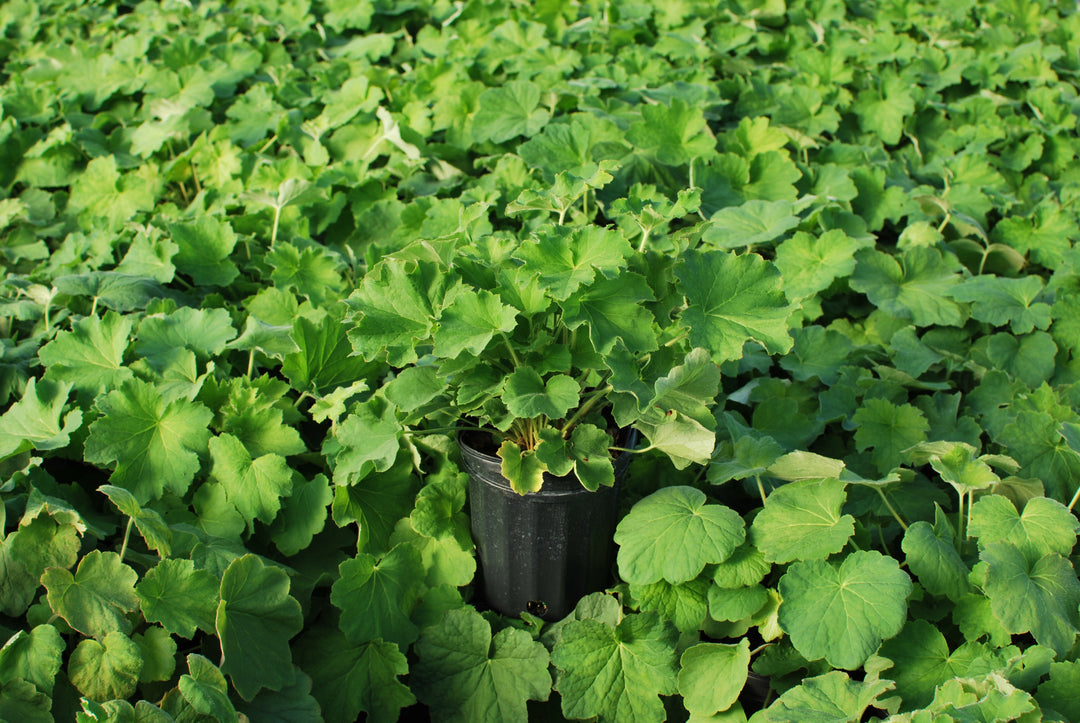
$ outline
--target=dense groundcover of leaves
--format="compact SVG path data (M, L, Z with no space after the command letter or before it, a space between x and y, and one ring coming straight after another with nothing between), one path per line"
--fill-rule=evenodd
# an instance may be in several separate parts
M1080 18L1072 1L674 0L667 2L366 0L7 1L0 8L0 635L0 721L274 721L590 719L609 721L1080 720L1080 588L1074 558L1080 455L1080 140ZM631 462L617 534L619 583L556 624L494 615L477 592L464 477L449 436L396 437L401 414L422 427L426 400L405 384L381 390L393 368L352 354L344 302L373 262L421 238L434 258L460 242L505 249L548 225L608 227L649 259L697 249L676 273L699 297L690 340L725 360L712 463L680 470L646 452ZM646 316L660 326L680 309L645 299ZM731 348L732 330L755 341Z

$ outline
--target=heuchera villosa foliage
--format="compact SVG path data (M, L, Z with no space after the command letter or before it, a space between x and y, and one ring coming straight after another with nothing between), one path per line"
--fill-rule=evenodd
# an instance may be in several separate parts
M104 2L8 0L0 18L0 721L86 721L495 719L704 720L1080 720L1080 588L1074 564L1080 472L1080 228L1077 217L1077 10L1071 0L845 3L823 0L538 3L359 0ZM467 496L452 430L488 428L519 491L537 488L544 471L575 474L587 488L610 483L620 427L641 434L621 494L617 579L557 623L491 614L478 592Z

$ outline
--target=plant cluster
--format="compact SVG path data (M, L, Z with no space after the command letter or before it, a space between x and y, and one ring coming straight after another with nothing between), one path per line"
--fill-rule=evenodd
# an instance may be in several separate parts
M1080 586L1075 567L1080 465L1080 139L1080 18L1074 2L1046 0L747 0L646 2L461 0L9 0L0 7L0 677L0 722L385 721L424 713L435 720L768 721L1080 720ZM610 483L615 429L635 426L643 435L622 492L616 584L556 623L491 614L473 588L476 566L454 429L490 427L519 491L535 489L544 471L574 473L588 488Z

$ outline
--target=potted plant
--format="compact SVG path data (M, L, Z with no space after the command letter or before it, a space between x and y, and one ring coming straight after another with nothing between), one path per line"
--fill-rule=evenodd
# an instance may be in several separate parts
M348 300L348 336L355 352L368 360L383 359L398 371L377 393L392 407L403 439L424 431L456 432L470 474L470 510L488 599L496 609L511 614L527 609L553 619L570 610L578 596L609 582L616 477L631 450L632 435L641 434L636 450L665 453L677 468L709 461L715 441L714 404L720 381L719 362L740 355L744 342L754 337L753 324L725 327L724 308L746 280L742 272L767 264L759 256L715 250L654 253L619 228L587 224L542 223L522 233L497 232L419 240L374 262ZM765 305L759 315L786 333L787 308L777 287L773 292L784 312Z

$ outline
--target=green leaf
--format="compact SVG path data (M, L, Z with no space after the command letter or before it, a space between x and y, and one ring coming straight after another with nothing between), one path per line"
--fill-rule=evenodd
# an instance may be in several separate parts
M772 567L770 563L766 561L763 553L754 545L747 542L735 550L729 558L715 565L713 580L716 585L722 588L735 588L755 585L761 582L770 571ZM749 539L753 539L753 530Z
M278 243L265 256L266 262L273 268L271 279L276 287L291 290L310 300L312 304L322 307L328 300L338 300L344 287L340 266L344 265L323 246L311 246L300 249L290 243Z
M67 206L69 210L77 213L81 226L85 229L91 228L93 219L104 219L109 229L118 229L142 212L152 210L154 203L153 185L147 184L138 172L121 175L117 169L116 156L107 155L91 160L82 174L75 179L71 186L71 196Z
M284 687L280 691L264 690L259 693L254 700L239 706L239 711L249 719L279 723L305 723L322 718L319 702L312 695L312 680L302 671L297 669L292 683Z
M92 424L85 444L84 457L90 463L116 465L110 477L110 482L131 491L141 504L161 497L166 489L181 495L186 492L200 465L199 456L206 448L210 435L208 427L213 415L205 406L182 398L166 403L157 389L149 383L134 380L98 399L97 405L103 416Z
M725 561L745 539L745 531L741 517L733 510L721 505L708 505L705 494L694 487L675 486L661 489L636 503L631 510L618 524L613 540L619 545L618 564L620 575L629 582L641 585L657 582L662 579L677 584L696 578L706 565ZM670 555L669 550L682 550L680 555Z
M357 644L377 639L395 643L405 650L416 639L419 631L409 618L423 590L424 570L418 550L408 543L396 544L386 555L379 558L365 552L341 563L338 578L332 585L330 601L343 612L339 624L350 643Z
M543 416L553 419L563 418L570 409L578 405L580 397L580 388L577 382L570 376L563 374L552 375L545 382L534 368L522 366L516 369L506 379L503 399L510 413L519 418L531 418Z
M686 709L694 716L706 717L728 709L736 702L748 675L750 659L749 641L744 639L735 644L701 643L686 649L681 656L678 687Z
M167 681L172 678L176 664L177 645L168 632L157 626L147 628L144 634L137 634L132 637L133 641L137 644L144 662L140 672L139 681L143 683Z
M983 676L949 680L941 685L930 708L933 711L939 711L953 720L996 721L1022 720L1026 714L1033 712L1036 707L1030 694L1015 687L999 673L993 672Z
M709 349L717 363L740 358L746 341L758 341L771 353L786 353L794 344L789 334L787 321L792 309L786 302L781 287L780 273L775 266L754 253L737 255L724 251L697 252L689 250L675 272L687 301L687 307L682 313L682 320L690 329L690 340L693 345Z
M984 589L991 602L994 615L1010 633L1017 634L1030 632L1039 644L1052 648L1063 657L1074 644L1080 616L1080 582L1069 560L1057 554L1051 554L1030 562L1020 549L1006 542L997 542L985 546L979 556L988 565Z
M83 639L72 653L68 662L68 676L77 690L90 699L99 702L130 697L136 689L143 662L139 647L131 638L120 632L108 632L101 640Z
M114 389L133 376L131 369L124 365L123 357L132 327L132 319L109 310L103 317L86 317L73 323L71 331L59 331L55 338L39 350L38 357L47 370L47 378L53 378L71 383L77 390L95 394L108 389Z
M1009 246L1026 255L1039 264L1050 269L1057 268L1064 260L1071 246L1070 241L1078 236L1075 218L1055 201L1049 200L1037 206L1034 213L1027 217L1015 215L1004 218L997 223L992 232L993 239Z
M810 452L797 450L778 457L767 467L767 471L770 476L787 481L797 481L810 479L839 478L846 466L844 461Z
M658 349L656 334L653 328L654 317L642 303L655 300L647 281L644 277L631 273L623 273L612 279L601 277L561 304L564 312L563 323L571 330L584 326L595 349L601 354L608 354L619 340L639 354Z
M328 314L317 323L303 316L297 316L293 325L292 338L297 346L297 351L288 353L284 356L281 370L294 389L325 393L365 380L376 366L352 355L352 347L347 338L345 326Z
M52 700L46 695L37 689L30 683L23 680L14 680L5 684L0 690L0 720L9 721L19 721L19 723L54 723L55 719L51 713Z
M422 627L425 622L432 622L424 615L433 613L437 617L448 608L437 608L445 602L454 603L449 607L459 607L460 594L456 589L472 582L476 573L477 563L473 544L470 538L463 544L451 537L435 538L425 537L413 529L408 518L399 521L389 543L394 546L404 543L416 548L420 553L424 576L422 582L428 588L423 600L413 613L413 621Z
M708 614L707 591L709 587L709 580L699 578L678 585L674 585L664 580L644 585L629 584L631 606L642 611L650 611L658 613L663 619L672 622L682 633L693 633L699 630Z
M734 436L729 452L718 454L719 459L710 462L707 473L708 480L713 484L721 484L730 480L752 478L765 472L771 464L783 454L784 450L773 438L765 435L747 435ZM720 449L728 449L725 444Z
M348 332L348 337L355 351L366 360L384 359L393 366L404 366L417 361L416 347L431 336L437 314L452 278L433 264L418 262L414 264L386 258L364 277L359 286L345 301L359 316L352 317L356 323Z
M495 334L512 332L516 325L517 310L501 303L498 296L486 290L476 292L470 289L462 289L444 309L433 335L434 346L433 353L439 357L454 358L466 351L475 356L480 356Z
M54 626L47 624L41 624L28 631L20 630L8 639L0 649L0 688L5 687L17 680L23 680L33 684L37 689L48 696L52 696L56 677L61 668L62 656L65 651L66 646L60 634Z
M92 550L80 562L74 575L62 568L48 568L42 576L42 583L47 589L49 606L72 627L85 635L100 638L111 632L129 633L132 628L126 614L138 609L139 601L134 588L138 576L135 570L123 563L117 553Z
M652 155L662 164L673 166L685 165L693 159L714 154L716 141L709 129L701 109L678 98L673 98L669 107L659 104L641 106L641 120L632 122L625 137L629 142Z
M597 272L610 279L625 266L625 260L631 252L629 241L619 232L597 226L576 227L556 226L538 232L535 242L523 242L516 250L514 257L524 262L523 268L527 271L536 274L548 293L557 300L564 301L581 288L593 281Z
M800 561L791 565L779 582L779 591L783 601L779 610L779 625L788 633L795 648L809 660L825 659L832 666L852 671L862 665L883 641L899 633L907 617L907 599L912 589L912 582L895 560L875 551L857 551L846 556L838 567L823 560Z
M835 670L822 675L806 679L799 685L788 690L767 709L767 720L782 723L836 723L840 721L860 721L866 709L876 705L882 695L892 687L892 681L870 678L854 682L845 672Z
M1050 663L1049 679L1039 685L1034 695L1044 712L1052 711L1062 716L1066 720L1073 720L1080 719L1080 662L1076 661Z
M409 514L415 503L419 482L411 473L411 461L404 461L386 472L373 474L349 486L336 486L332 508L333 517L339 528L356 521L360 528L359 547L375 553L388 549L387 542L397 522Z
M645 434L649 442L649 447L667 455L676 469L683 469L692 463L707 464L712 456L715 442L715 431L693 418L677 410L673 409L662 412L654 406L645 417L635 422L634 426Z
M324 529L328 513L328 507L332 503L334 495L326 475L318 474L310 480L305 480L295 470L292 474L292 486L288 501L279 512L271 529L275 546L286 556L294 556L308 547L316 535Z
M137 356L148 360L152 367L160 370L175 354L175 350L183 348L193 351L198 359L205 361L221 353L236 335L229 313L224 309L196 309L189 307L182 307L171 313L150 315L144 318L140 324L134 349Z
M147 621L160 624L169 633L184 638L193 638L197 629L209 633L214 632L216 610L219 600L218 590L219 582L215 575L204 569L197 569L192 560L176 559L164 559L148 571L135 587L142 611Z
M931 467L949 484L962 495L972 491L985 489L1001 481L985 461L976 457L977 449L963 442L931 442L917 447L916 457L921 460L921 454L925 450Z
M885 399L865 399L862 405L855 411L851 421L855 429L854 439L858 450L872 449L871 457L880 473L886 474L904 461L904 451L925 440L930 427L923 412L909 404L896 405Z
M534 135L517 147L517 153L530 167L543 169L546 181L552 182L558 173L566 171L578 176L584 175L584 170L593 159L591 151L594 141L589 125L573 116L568 123L552 123L545 126L542 132Z
M894 73L887 72L882 78L878 78L875 83L876 89L863 91L858 94L854 107L860 126L864 131L875 133L885 144L896 145L900 140L903 132L905 118L913 113L916 107L909 82Z
M839 229L831 229L816 237L803 231L795 233L792 237L781 242L776 248L775 264L782 274L785 295L792 300L809 298L828 288L835 279L849 277L855 268L855 253L866 245L849 236Z
M611 439L607 432L592 424L578 424L574 429L569 440L568 451L573 463L573 471L586 489L596 491L601 486L613 487L615 480L614 467L609 447Z
M1080 450L1071 448L1061 434L1058 424L1050 413L1045 412L1021 411L1012 422L1002 429L997 441L1004 445L1008 454L1023 465L1022 476L1041 479L1046 486L1047 496L1060 500L1069 499L1076 485L1075 481L1080 478Z
M1050 380L1055 371L1055 359L1058 349L1049 333L1038 331L1019 337L1004 332L981 338L973 348L972 352L977 361L991 368L1001 369L1033 389Z
M653 613L627 615L616 627L591 619L576 620L566 625L552 652L552 662L557 670L555 688L561 695L563 716L576 719L598 717L602 723L627 720L658 723L666 718L660 695L673 695L677 691L676 652L677 631Z
M1020 514L1011 501L999 495L984 495L972 506L969 533L978 538L980 546L984 547L997 542L1007 542L1018 548L1032 562L1046 555L1055 554L1067 557L1075 545L1080 523L1069 509L1055 500L1039 496L1029 500Z
M222 649L222 671L229 676L237 692L246 700L250 700L263 688L278 690L292 682L294 673L288 641L303 628L303 615L299 603L289 595L290 580L281 568L266 566L257 555L248 554L237 558L227 567L221 580L219 601L215 622Z
M455 467L452 471L441 477L429 476L425 485L416 496L415 507L410 515L410 525L421 535L435 539L452 537L465 545L471 544L468 516L464 512L469 475L457 472Z
M967 643L951 652L944 635L930 623L924 620L915 619L908 622L900 635L883 643L879 654L894 663L887 675L896 682L896 693L903 699L905 709L910 710L924 707L930 704L939 685L951 679L969 675L973 665L981 656L983 646Z
M547 700L551 689L551 678L548 671L549 655L545 647L524 631L508 627L493 636L488 622L471 607L448 611L438 625L427 627L415 646L418 659L410 674L410 681L418 698L432 709L433 714L442 720L468 722L481 720L524 721L528 719L527 700Z
M149 233L137 233L123 258L115 269L116 273L132 277L151 278L164 285L172 281L175 275L175 267L171 260L180 248L168 239L154 236Z
M375 397L367 402L353 408L352 412L338 425L333 439L340 447L335 456L333 481L337 485L348 485L365 478L373 472L384 472L390 469L397 458L400 447L399 434L403 429L396 417L393 407Z
M258 351L273 359L282 360L288 355L296 352L298 347L291 337L291 327L287 325L276 326L267 324L252 315L245 320L244 328L238 337L228 344L226 348L249 352Z
M1034 301L1042 294L1043 282L1038 276L1028 276L1017 278L1009 278L987 275L980 275L966 280L951 291L953 299L973 304L971 313L975 319L997 326L1008 324L1013 334L1027 334L1036 328L1046 330L1051 324L1051 307L1046 303Z
M923 587L931 593L937 595L943 595L954 601L958 601L971 590L967 579L970 571L962 559L954 544L951 532L937 529L926 521L918 521L911 524L905 532L902 545L909 568L918 578Z
M59 292L73 296L84 296L92 298L94 302L106 308L122 312L145 308L151 300L167 295L165 289L153 279L110 271L96 271L80 274L72 274L56 277L52 283Z
M239 274L237 266L229 259L236 243L236 235L228 222L210 215L200 215L194 222L168 224L168 230L172 239L178 246L178 251L173 258L177 271L190 277L197 286L226 286L233 282Z
M82 412L75 408L60 420L73 384L42 380L40 384L32 376L27 382L22 399L10 406L0 418L0 450L0 459L31 449L44 450L65 448L70 442L71 436L82 424Z
M228 125L229 139L241 145L249 146L264 138L266 134L276 128L284 110L273 98L271 92L266 85L257 84L236 98L225 113L233 122Z
M528 137L536 135L546 124L550 118L550 113L545 108L539 108L541 93L540 88L533 83L525 80L513 80L498 88L490 88L481 93L477 101L479 109L473 119L472 129L475 140L500 143L521 135Z
M953 257L945 257L937 249L926 247L914 247L906 250L896 257L874 250L865 250L856 254L856 267L850 279L851 288L866 294L872 304L894 317L912 321L918 327L934 325L961 326L966 319L966 310L953 300L953 293L961 279L956 270L959 264Z
M319 702L326 723L354 723L362 713L367 713L370 720L399 720L402 709L413 704L416 700L412 692L397 678L409 672L407 659L396 645L379 640L353 645L347 642L340 632L323 628L316 628L301 638L295 648L298 663L313 679L313 694Z
M712 215L710 222L702 234L702 240L713 247L721 249L739 249L772 242L779 238L798 225L801 220L792 213L793 207L789 201L772 201L750 200L740 205L724 208Z
M192 653L187 656L189 673L181 676L178 682L178 688L182 696L197 713L210 716L220 723L239 723L239 717L228 695L228 685L222 671L206 658L198 654Z
M779 487L766 498L764 507L754 520L750 532L751 541L769 563L785 563L797 560L823 559L843 548L854 532L854 518L840 512L846 499L845 483L834 478L800 480Z
M833 329L825 329L817 324L792 331L794 346L790 353L781 358L780 365L798 381L807 381L817 378L824 384L833 385L839 381L841 372L848 363L848 358L854 346L851 340L843 334Z
M506 440L500 446L497 455L501 460L500 469L501 474L509 481L512 488L519 495L537 492L542 488L546 467L536 450L522 450L514 441Z
M164 556L170 554L172 541L172 531L158 512L149 508L143 508L132 493L125 489L110 485L102 485L97 489L108 496L110 500L125 516L129 517L150 549L157 551Z
M81 544L78 530L74 524L60 524L49 515L43 513L0 540L0 609L7 615L22 616L33 600L40 585L39 579L47 569L66 569L76 564Z
M760 585L754 585L742 587L725 588L714 584L708 590L709 615L713 620L736 622L752 617L765 606L768 601L768 591Z
M976 641L985 637L993 646L1002 647L1008 645L1012 637L999 620L994 616L990 599L981 593L972 592L962 596L956 603L952 616L952 620L959 628L967 641Z
M212 461L211 476L220 482L230 503L241 513L247 523L249 534L254 528L254 521L259 520L268 524L274 520L281 506L281 497L288 497L292 490L292 472L283 457L275 454L267 454L253 459L239 439L228 433L209 439L209 450Z

